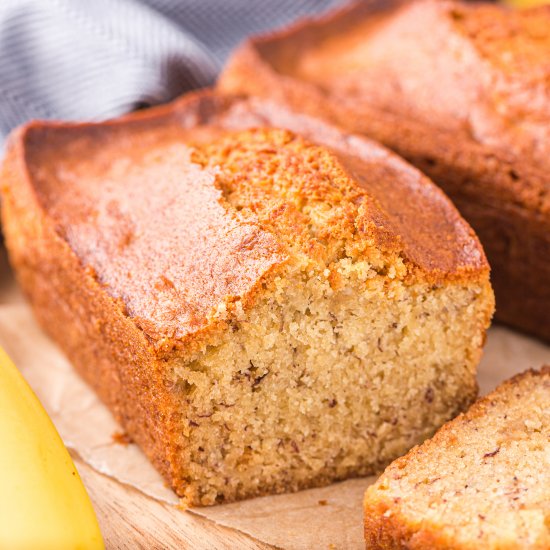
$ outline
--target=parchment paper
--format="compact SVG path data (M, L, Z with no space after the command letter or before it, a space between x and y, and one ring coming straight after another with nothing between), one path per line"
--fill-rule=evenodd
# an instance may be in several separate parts
M40 330L5 266L5 258L0 257L0 343L12 358L43 403L68 447L95 469L137 489L154 498L176 505L179 499L166 485L135 444L125 446L113 441L113 434L121 431L107 409L74 371L59 349ZM199 514L228 527L235 528L269 544L290 549L332 548L337 549L363 549L361 504L364 491L374 478L347 481L324 488L287 495L259 498L238 503L182 512ZM501 381L529 367L537 367L550 362L550 348L537 341L498 326L490 330L479 374L480 391L483 395L492 389Z

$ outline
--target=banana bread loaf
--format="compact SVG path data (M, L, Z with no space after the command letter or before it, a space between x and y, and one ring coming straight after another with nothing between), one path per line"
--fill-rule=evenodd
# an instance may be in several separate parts
M444 189L478 234L489 260L496 297L496 319L550 341L550 284L550 73L550 6L518 11L494 4L430 0L407 2L382 0L362 3L317 21L307 21L286 31L248 42L234 55L220 81L221 89L267 97L309 114L327 117L348 130L376 138L416 165Z
M468 550L472 549L545 550L550 549L550 366L537 371L528 371L509 380L492 393L472 406L470 410L442 427L434 437L390 465L378 481L367 490L365 497L365 533L368 549L399 549L420 550L445 549Z
M4 226L11 262L39 320L175 489L190 505L202 505L323 484L350 476L370 474L433 433L437 427L469 405L476 395L475 372L493 306L487 262L475 235L448 200L426 177L378 145L266 104L202 92L168 106L99 124L32 123L13 134L2 172Z

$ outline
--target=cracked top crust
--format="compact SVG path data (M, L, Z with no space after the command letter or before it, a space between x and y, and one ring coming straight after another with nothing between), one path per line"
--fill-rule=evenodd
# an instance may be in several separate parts
M376 253L389 263L400 261L403 268L394 276L426 279L435 283L488 280L488 265L476 236L441 191L412 167L382 147L360 137L347 134L314 119L290 113L270 103L236 97L223 97L208 91L190 95L170 105L134 114L114 121L91 124L33 122L12 135L6 163L8 176L4 191L10 193L10 178L20 177L58 235L158 348L170 347L215 326L216 312L238 302L245 308L270 277L292 256L292 239L278 239L269 224L284 224L290 235L298 235L308 225L307 254L311 261L321 261L330 268L330 242L351 236L345 253L356 259L376 262ZM231 204L231 193L238 186L248 208ZM304 213L304 205L315 205L315 220Z

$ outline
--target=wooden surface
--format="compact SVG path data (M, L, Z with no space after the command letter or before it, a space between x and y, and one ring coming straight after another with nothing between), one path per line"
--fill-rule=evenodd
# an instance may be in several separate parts
M153 499L136 490L97 472L77 457L73 458L93 502L107 549L158 550L184 549L241 550L271 550L275 547L261 543L236 530L220 526L206 519Z

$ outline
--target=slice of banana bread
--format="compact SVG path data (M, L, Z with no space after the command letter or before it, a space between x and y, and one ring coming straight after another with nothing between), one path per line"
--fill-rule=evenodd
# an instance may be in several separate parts
M416 550L447 549L468 550L472 549L545 550L550 549L550 367L544 367L539 371L528 371L504 383L491 394L475 403L469 411L442 427L433 438L392 463L377 482L367 490L364 505L366 542L369 549L405 549Z
M436 428L472 402L476 393L475 372L493 306L488 266L476 237L445 196L417 171L378 145L282 110L237 98L221 98L206 91L165 107L100 124L32 123L14 134L2 174L4 228L11 262L39 320L187 504L207 504L322 484L356 475L370 474L433 433ZM279 125L303 130L316 144L292 132L268 127Z
M516 11L495 3L424 0L416 1L378 0L365 2L316 21L307 21L280 33L253 40L238 50L221 77L221 90L246 93L269 98L311 115L329 118L349 131L361 133L379 140L416 165L444 189L479 236L491 265L497 305L495 318L550 341L550 325L547 321L550 304L550 111L550 6Z

